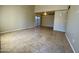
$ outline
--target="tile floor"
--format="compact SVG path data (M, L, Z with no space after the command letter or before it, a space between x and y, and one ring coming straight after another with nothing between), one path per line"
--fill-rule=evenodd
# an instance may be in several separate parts
M26 30L21 30L13 32L7 33L1 35L1 52L18 53L72 53L73 52L65 36L65 33L56 31L52 31L54 30L50 28L39 27L41 28L34 28Z

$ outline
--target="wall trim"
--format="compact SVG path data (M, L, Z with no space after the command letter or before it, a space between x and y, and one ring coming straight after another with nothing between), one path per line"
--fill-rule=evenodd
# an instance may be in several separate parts
M74 53L76 53L76 52L74 48L69 39L67 34L65 32L65 37L66 35L67 40L69 43Z
M25 30L30 29L35 27L34 26L27 28L22 28L13 30L3 31L5 32L0 32L0 34L4 34L5 33L17 31L22 30L23 30L27 29Z

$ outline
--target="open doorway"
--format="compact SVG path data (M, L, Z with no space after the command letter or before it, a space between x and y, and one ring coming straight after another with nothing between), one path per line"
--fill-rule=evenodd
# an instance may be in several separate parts
M35 18L35 27L41 27L52 28L53 30L54 24L54 11L52 12L46 12L48 14L44 15L45 12L38 13L36 13Z
M40 27L41 25L41 17L39 16L35 16L35 27Z

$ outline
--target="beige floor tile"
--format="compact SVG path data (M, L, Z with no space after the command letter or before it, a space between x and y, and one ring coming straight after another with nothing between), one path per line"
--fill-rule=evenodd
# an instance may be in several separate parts
M26 30L22 30L13 32L7 33L1 35L1 52L20 52L35 53L66 53L64 52L68 53L72 53L72 49L71 49L69 44L65 36L65 33L61 32L54 31L50 28L46 28L42 27L40 28L35 28Z

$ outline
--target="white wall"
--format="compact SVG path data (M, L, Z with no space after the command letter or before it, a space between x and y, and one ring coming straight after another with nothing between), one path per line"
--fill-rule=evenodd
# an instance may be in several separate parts
M79 6L75 5L77 6L71 6L71 7L68 12L68 18L67 23L66 36L67 36L70 43L74 52L79 52Z
M1 19L1 5L0 7L0 21ZM1 30L1 20L0 22L0 32Z
M65 32L66 23L67 15L67 11L55 11L54 22L54 30L59 31Z
M47 16L42 16L42 22L41 26L49 27L53 27L54 17L54 15L45 15Z
M0 12L1 12L0 18L1 16L0 23L1 21L0 26L0 32L4 33L2 32L8 32L17 30L21 29L25 29L34 27L34 6L30 6L26 5L28 6L1 6L0 8L1 8Z
M67 10L68 9L68 5L36 5L35 8L35 12L34 10L35 13L40 12L52 11L59 10Z

